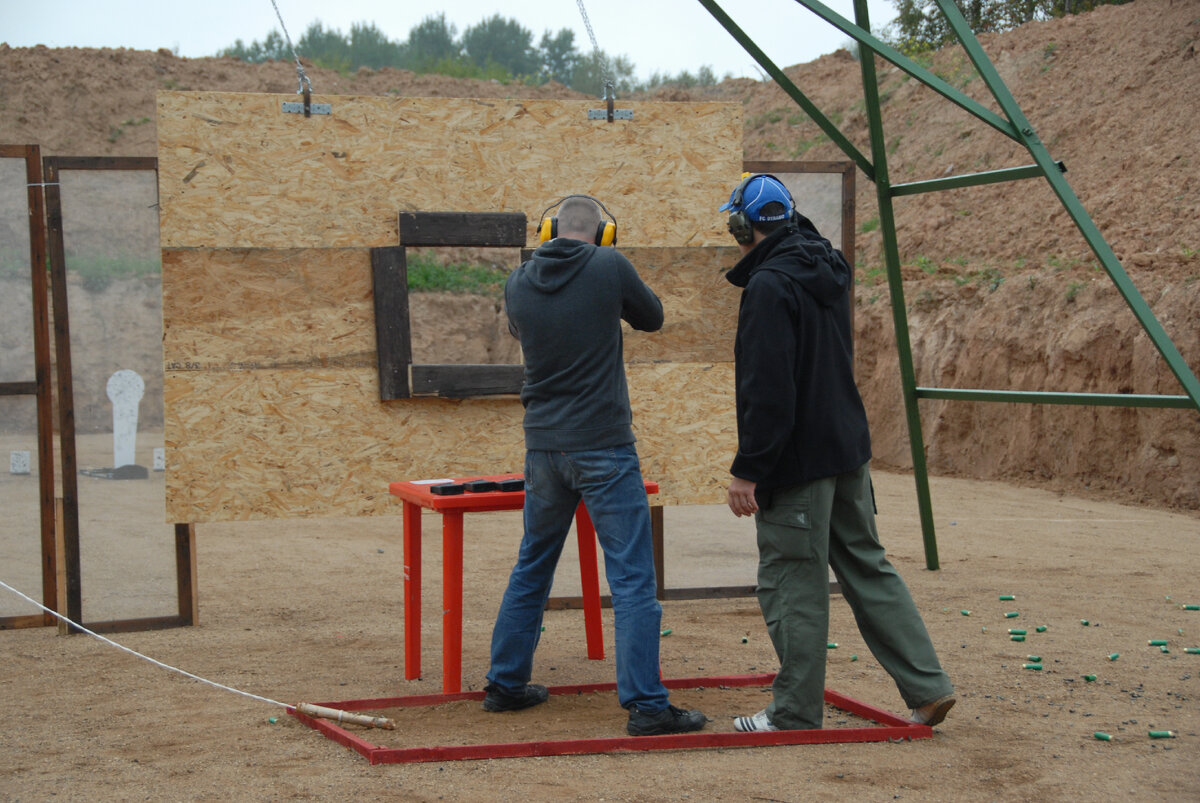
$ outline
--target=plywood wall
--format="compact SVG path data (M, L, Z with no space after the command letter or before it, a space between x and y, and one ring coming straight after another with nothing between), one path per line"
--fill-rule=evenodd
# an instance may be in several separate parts
M619 220L621 248L663 300L668 322L659 334L626 332L628 376L645 475L661 483L661 504L719 503L735 445L732 350L738 292L721 275L737 259L717 209L741 171L741 110L736 104L632 104L634 122L586 121L590 102L328 97L334 115L307 119L278 111L292 96L160 92L158 129L163 275L168 520L193 522L301 516L354 516L397 512L386 486L393 480L520 471L523 463L522 407L516 397L466 400L422 399L379 401L370 247L398 244L398 211L519 211L528 214L530 246L540 211L563 194L586 191L601 198Z
M161 91L157 97L162 247L275 248L397 245L397 211L524 212L530 219L530 244L540 212L564 194L587 193L600 198L618 219L622 245L690 246L725 245L724 221L716 210L741 172L742 107L731 103L620 103L634 112L632 121L587 120L587 111L600 101L575 101L322 96L317 100L332 104L332 115L282 114L281 103L297 101L296 95Z
M380 403L376 367L369 249L165 249L163 258L165 384L168 518L179 522L300 516L352 516L396 512L386 484L397 479L520 472L523 464L522 407L516 398L464 400L414 399ZM656 334L626 330L627 372L645 475L661 482L664 505L718 502L736 441L733 407L732 347L738 292L723 279L723 272L739 255L736 248L623 249L664 304L666 325Z

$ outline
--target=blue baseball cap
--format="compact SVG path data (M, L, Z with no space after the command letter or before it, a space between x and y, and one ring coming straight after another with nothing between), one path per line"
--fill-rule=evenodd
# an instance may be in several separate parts
M755 222L784 220L790 217L794 209L794 202L789 191L776 177L760 173L742 181L733 191L728 202L720 207L718 211L743 211L751 222ZM762 207L771 202L781 203L786 208L782 214L766 216L761 214Z

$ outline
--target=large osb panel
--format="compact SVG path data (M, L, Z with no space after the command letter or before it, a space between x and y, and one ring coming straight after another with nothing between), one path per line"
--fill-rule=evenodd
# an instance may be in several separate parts
M742 171L742 113L739 103L620 103L634 112L632 121L587 120L587 112L600 101L579 101L321 96L317 101L332 104L332 115L282 114L281 102L296 102L296 96L205 92L159 92L157 117L162 247L276 248L396 245L398 211L524 212L529 218L529 243L533 244L538 215L551 202L568 193L587 192L601 199L617 218L622 246L697 246L726 244L724 221L715 209Z
M281 368L376 367L372 280L369 249L303 249L229 249L163 250L163 345L166 370L195 370Z
M659 332L647 333L625 329L625 358L627 362L713 362L732 361L740 290L725 280L725 272L741 258L740 250L735 247L708 248L621 248L622 253L629 258L643 279L658 295L664 306L664 326Z
M377 378L373 368L347 368L322 371L269 369L169 371L166 378L167 428L167 520L192 522L320 516L359 516L397 512L397 503L387 493L388 482L404 479L520 472L523 465L522 407L517 399L415 399L379 404ZM736 446L732 364L630 364L628 375L644 475L661 483L658 504L712 504L723 500L722 482Z
M456 401L421 399L379 402L369 248L303 249L165 249L163 259L168 518L179 522L303 516L353 516L396 512L386 484L397 479L520 471L523 463L522 408L517 398ZM738 255L734 248L635 248L623 250L663 301L667 324L657 333L626 332L626 358L640 452L647 476L662 483L661 504L717 503L736 442L733 403L732 348L738 293L722 276Z

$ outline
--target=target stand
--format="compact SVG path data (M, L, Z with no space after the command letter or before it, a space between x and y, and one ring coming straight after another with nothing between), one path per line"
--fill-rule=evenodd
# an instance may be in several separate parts
M289 713L334 741L363 755L371 765L485 759L712 748L867 742L886 742L932 738L932 727L921 725L827 689L824 701L835 708L868 721L869 726L743 733L732 731L707 731L657 736L586 738L510 742L506 743L426 746L396 748L377 745L364 738L362 729L352 730L330 720L314 718L289 708ZM465 692L328 702L321 705L350 712L431 706L460 701L482 701L485 691ZM770 686L774 673L663 680L668 689L721 689ZM615 691L616 685L612 682L548 687L550 695L576 695Z

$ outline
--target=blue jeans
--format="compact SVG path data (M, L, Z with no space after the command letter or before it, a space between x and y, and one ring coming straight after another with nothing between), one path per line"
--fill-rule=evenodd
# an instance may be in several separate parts
M506 693L519 694L531 678L534 652L539 640L544 609L550 593L555 570L581 497L593 522L605 559L605 572L611 592L615 626L618 701L621 706L653 714L666 708L669 696L659 674L661 606L657 600L649 508L635 446L630 444L601 449L571 452L527 451L525 466L524 537L503 598L492 637L489 682Z

